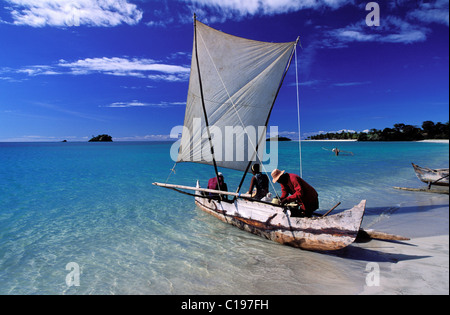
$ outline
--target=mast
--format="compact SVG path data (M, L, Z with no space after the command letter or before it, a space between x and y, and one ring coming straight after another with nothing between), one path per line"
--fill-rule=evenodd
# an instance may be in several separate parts
M196 15L194 12L194 33L195 51L195 55L199 82L200 92L204 117L206 126L207 133L210 146L210 151L212 155L213 164L219 189L220 190L218 170L214 152L214 147L213 147L209 124L206 110L204 98L200 68L198 56L198 49L197 34L196 19Z
M299 41L300 37L296 37L298 38L293 46L293 50L292 51L284 73L280 82L276 93L271 106L268 117L267 118L265 124L265 128L267 131L267 128L270 118L271 113L276 100L283 83L291 64L292 59L294 55L295 49ZM236 192L239 192L242 186L249 169L253 161L249 161L249 162L245 170ZM258 158L258 151L261 140L257 144L255 150L256 158Z

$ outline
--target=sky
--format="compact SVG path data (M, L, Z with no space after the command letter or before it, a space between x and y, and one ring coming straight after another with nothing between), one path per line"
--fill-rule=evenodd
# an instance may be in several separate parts
M188 87L193 39L193 13L202 22L221 31L250 39L273 42L295 41L300 35L300 44L297 50L297 64L293 61L271 115L270 126L277 126L280 134L298 140L296 70L299 78L300 132L302 138L318 133L345 130L360 132L374 128L381 129L400 123L421 126L423 121L447 122L449 118L449 0L411 1L407 0L377 1L335 0L0 0L0 142L29 141L86 141L94 135L109 133L115 141L135 141L168 140L172 128L183 124Z

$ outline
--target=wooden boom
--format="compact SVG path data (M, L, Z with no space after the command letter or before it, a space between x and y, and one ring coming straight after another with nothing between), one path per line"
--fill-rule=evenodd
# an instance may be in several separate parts
M171 184L167 184L155 182L154 181L153 185L166 188L177 189L191 190L203 192L219 194L225 195L229 195L239 197L244 195L245 197L245 194L243 194L232 192L218 190L203 188L188 186L179 185Z

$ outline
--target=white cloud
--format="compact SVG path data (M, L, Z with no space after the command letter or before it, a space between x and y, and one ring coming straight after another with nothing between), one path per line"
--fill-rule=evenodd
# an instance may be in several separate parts
M240 20L249 16L262 16L260 15L270 16L278 14L291 13L306 9L315 9L319 10L327 8L336 9L348 4L353 4L355 0L177 0L185 3L189 14L181 15L179 20L183 23L192 23L192 12L196 12L200 20L205 23L225 22L227 20Z
M423 22L430 23L435 22L433 23L445 24L449 26L449 0L438 0L434 2L424 3L420 3L418 9L411 11L408 15L412 18L416 19Z
M270 15L291 12L293 12L304 9L315 9L327 7L335 9L347 4L355 2L352 0L244 0L246 1L238 0L182 0L191 4L191 6L198 8L214 8L217 12L221 12L225 15L229 15L231 13L238 14L241 16L261 14L266 15Z
M142 107L149 106L149 104L144 103L136 101L131 101L133 102L116 102L109 105L103 107L118 108L137 107Z
M148 77L154 79L152 75L146 75L147 72L159 72L179 78L185 78L190 72L190 68L176 65L171 65L158 63L150 59L136 59L138 58L129 59L116 57L110 58L104 57L102 58L88 58L72 62L68 62L64 60L61 60L58 66L70 69L72 74L87 74L95 72L98 72L111 75L124 76ZM165 77L161 75L160 79L164 79Z
M129 0L5 0L10 6L6 8L9 9L13 19L13 23L17 25L26 25L34 27L52 26L65 27L85 25L88 26L115 26L123 23L131 25L137 24L142 19L143 13L135 4L129 3Z
M271 15L295 12L306 9L322 10L326 8L333 9L338 9L347 5L361 6L361 3L354 0L177 0L185 3L191 12L197 12L203 21L207 20L210 22L224 21L227 19L240 19L245 16L262 15ZM448 0L439 0L417 1L417 4L411 6L411 1L407 0L397 0L387 5L392 9L399 8L408 10L407 16L425 22L434 22L449 25L449 4ZM189 17L187 22L191 22L191 17ZM369 40L365 36L363 40ZM210 16L212 12L215 16ZM415 7L415 9L410 8Z
M148 103L140 102L136 100L129 102L116 102L109 105L103 106L100 107L119 108L140 107L160 107L160 108L176 106L183 106L187 103L183 102L168 102L152 103Z
M134 58L130 59L118 57L101 57L99 58L90 58L82 59L72 62L61 59L57 64L52 66L48 65L39 65L29 66L16 70L8 68L0 69L0 73L6 73L10 75L11 73L24 74L28 76L51 75L61 75L65 74L78 75L87 75L95 73L101 73L107 75L137 77L151 79L149 80L174 82L181 81L187 81L190 73L190 67L160 63L150 59L142 59Z
M433 0L425 2L418 2L414 9L409 8L410 1L400 1L395 5L391 5L392 13L397 12L396 16L387 14L380 17L380 26L376 27L368 27L364 21L341 28L336 29L328 32L329 37L323 41L325 47L345 47L346 43L355 42L371 42L400 43L407 44L425 41L431 30L427 24L434 23L449 25L449 4L448 0ZM404 10L404 13L399 13Z
M262 16L260 15L270 16L278 14L291 13L306 9L312 9L321 10L326 8L337 9L345 5L354 3L354 0L177 0L186 3L186 7L189 14L179 17L182 23L192 23L192 12L196 12L201 21L205 23L222 23L228 20L240 20L249 16Z
M29 76L46 75L55 75L59 74L59 73L53 70L52 67L43 65L34 65L36 66L32 66L25 68L17 70L17 73L21 73L26 74Z
M316 86L322 83L322 80L310 80L302 82L301 83L300 81L299 86L306 86L310 87L312 86ZM293 86L295 86L295 84L290 84Z
M412 24L400 18L392 16L387 16L381 20L380 27L368 27L365 23L365 21L342 28L330 31L326 34L333 40L328 39L324 42L327 47L344 47L341 43L358 42L374 42L397 43L403 43L407 44L417 42L425 41L430 30L427 28L416 24Z
M361 82L346 82L338 83L334 83L333 86L342 87L357 86L369 84L372 83L369 81L365 81Z

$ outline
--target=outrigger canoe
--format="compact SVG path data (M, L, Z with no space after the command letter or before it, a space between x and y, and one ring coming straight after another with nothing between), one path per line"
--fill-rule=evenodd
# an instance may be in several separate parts
M412 163L416 176L423 182L428 184L429 188L432 185L445 186L449 186L449 170L448 168L444 169L433 169L422 167L419 166L413 163Z
M236 192L228 192L206 189L199 186L186 186L157 183L155 185L180 191L188 190L194 191L195 203L199 208L223 221L255 234L280 243L308 250L335 250L343 248L354 242L359 232L365 209L365 200L348 210L333 215L307 218L293 216L287 208L267 202L252 199L239 194L246 175L253 164L262 164L266 134L271 112L296 50L299 40L283 43L262 42L238 37L218 31L198 21L194 14L194 38L189 85L184 124L176 163L189 162L212 165L217 179L219 175L218 167L242 171L243 175ZM226 200L225 195L234 196L231 201Z
M332 215L320 217L293 217L288 208L270 203L254 200L240 196L231 201L223 200L215 200L210 197L209 193L228 195L237 197L237 193L220 191L201 188L198 182L196 187L183 186L170 184L154 183L155 185L180 191L179 189L195 190L195 203L200 209L224 222L228 223L243 230L279 243L307 250L319 251L338 250L346 247L353 243L358 235L365 211L366 201L362 200L359 204L348 210Z

